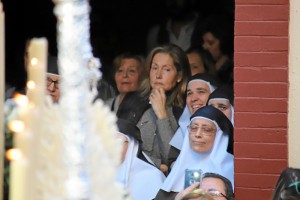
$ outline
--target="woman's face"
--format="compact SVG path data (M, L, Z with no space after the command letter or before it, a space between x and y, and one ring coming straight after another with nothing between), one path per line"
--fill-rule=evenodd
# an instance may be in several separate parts
M118 90L120 94L125 94L129 92L136 91L138 87L139 79L139 68L141 67L139 62L137 60L129 58L127 59L128 58L121 60L120 66L116 72L115 75L115 79L117 87Z
M190 146L192 150L198 153L201 153L206 152L211 150L213 146L217 130L217 128L214 123L209 120L201 118L194 118L191 122L189 126L189 138Z
M208 32L203 35L203 48L209 52L214 59L215 60L217 61L222 55L221 49L220 46L220 40L214 36L211 32Z
M211 105L223 112L231 122L232 118L231 120L232 117L232 114L231 105L229 101L230 100L224 99L210 99L208 103L208 105Z
M150 71L150 84L153 89L157 89L162 88L166 91L170 91L171 90L175 87L176 83L181 81L181 75L179 75L175 66L172 58L169 54L165 53L159 53L155 54L152 60Z
M198 73L203 73L205 72L205 68L203 63L202 58L198 53L192 52L187 54L189 62L191 74L192 76Z
M189 110L192 115L196 110L206 105L208 99L211 92L210 93L209 85L203 81L199 80L193 80L195 81L190 81L188 85L187 90L186 103Z

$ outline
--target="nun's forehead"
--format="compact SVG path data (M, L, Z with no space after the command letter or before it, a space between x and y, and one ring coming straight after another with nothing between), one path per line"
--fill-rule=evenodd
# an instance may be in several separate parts
M202 82L206 84L208 85L206 86L210 86L210 83L207 81L200 79L192 79L194 80L190 80L188 83L188 88L190 84L190 83L197 82Z
M209 99L208 103L209 102L212 100L218 100L225 101L230 104L230 100L226 98L216 98L218 97Z
M201 116L196 116L191 119L191 123L193 123L194 120L199 119L203 119L211 122L217 127L218 127L218 123L217 125L216 121L212 120L212 119Z

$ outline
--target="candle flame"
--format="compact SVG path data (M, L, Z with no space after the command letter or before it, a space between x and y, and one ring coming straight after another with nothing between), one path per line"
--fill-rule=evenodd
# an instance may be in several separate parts
M18 133L22 132L23 131L24 131L25 126L23 122L24 121L18 120L13 120L8 123L8 128L12 131Z
M30 62L33 66L34 66L38 64L38 59L35 57L33 57Z
M16 94L14 97L14 98L16 102L19 106L26 106L28 103L28 98L24 95L20 94Z
M31 81L28 81L26 85L28 89L35 89L36 85L34 81L30 80Z
M22 150L16 149L11 149L7 150L6 154L6 158L9 160L18 160L22 158L23 156L22 152L20 151Z

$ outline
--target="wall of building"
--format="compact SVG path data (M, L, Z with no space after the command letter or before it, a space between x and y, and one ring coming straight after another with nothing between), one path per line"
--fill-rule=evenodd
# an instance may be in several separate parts
M288 135L289 135L288 139L289 149L288 147L289 155L289 166L297 168L300 168L300 150L299 146L300 140L300 125L299 121L300 117L300 69L299 65L300 47L299 45L300 41L300 0L290 0L290 15L289 38L289 98L289 102L288 125L289 129L288 130Z
M235 88L235 191L237 200L259 199L263 200L267 199L271 199L273 189L280 173L287 165L288 161L287 132L288 94L288 69L289 1L285 0L235 0L235 23L235 72L234 70Z

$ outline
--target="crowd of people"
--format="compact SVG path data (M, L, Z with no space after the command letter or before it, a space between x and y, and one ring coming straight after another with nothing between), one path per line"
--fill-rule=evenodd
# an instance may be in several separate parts
M233 147L234 141L233 62L233 27L221 16L210 16L204 19L196 13L192 12L186 7L174 7L174 1L166 1L173 12L170 19L151 30L147 42L149 51L146 56L125 52L117 56L112 63L115 85L111 85L103 79L99 81L98 93L94 100L102 99L117 117L119 131L116 135L116 139L122 140L122 154L116 180L126 188L134 200L147 200L174 199L178 200L197 199L234 199L234 156ZM46 85L47 94L51 97L54 103L59 103L60 93L59 82L60 78L56 58L49 57ZM279 180L277 186L277 191L274 195L274 199L286 199L292 195L299 195L299 171L296 171L298 179L285 183ZM192 182L190 186L185 188L185 182L187 178L186 170L199 170L200 181ZM192 0L183 2L192 4Z

